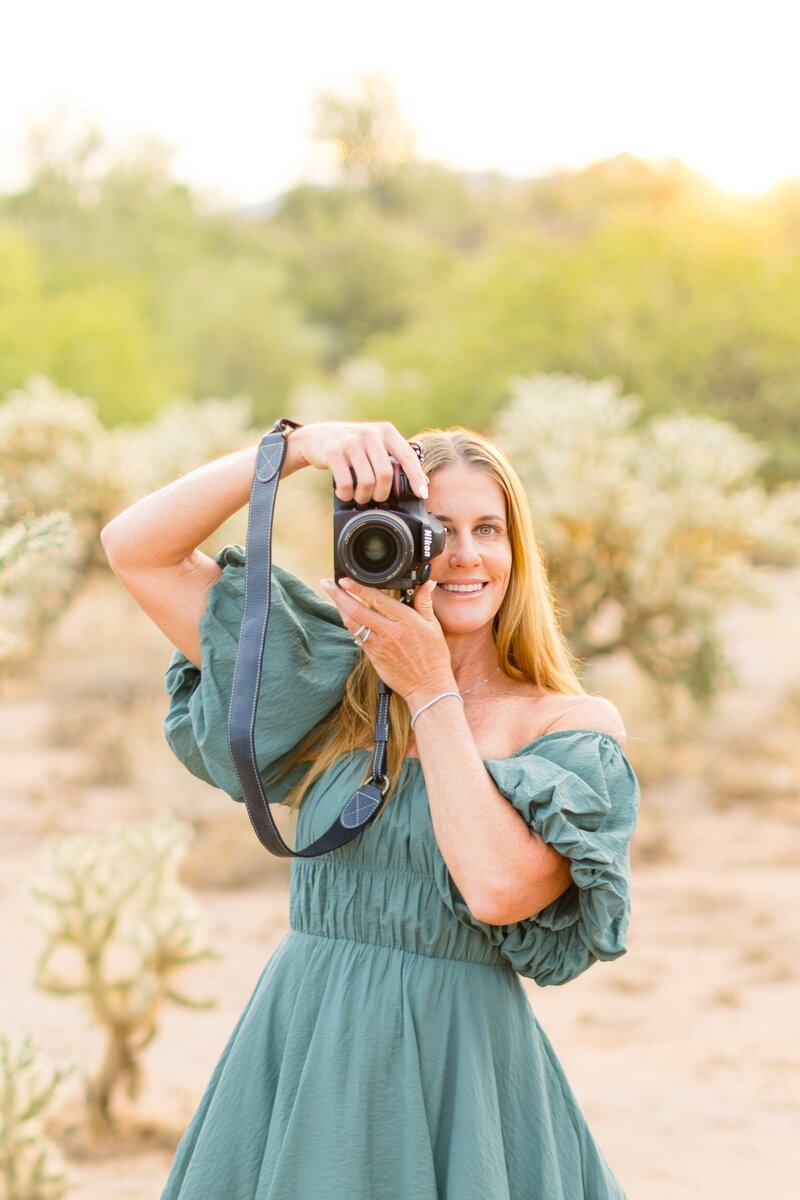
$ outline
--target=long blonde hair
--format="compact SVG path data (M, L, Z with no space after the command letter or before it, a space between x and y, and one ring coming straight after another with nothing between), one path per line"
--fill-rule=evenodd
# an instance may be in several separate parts
M566 695L585 694L576 674L576 661L566 644L558 623L556 602L547 576L544 554L535 529L528 497L516 472L504 454L479 432L462 426L452 426L447 429L427 428L412 438L423 447L424 467L429 479L440 469L457 466L482 470L496 480L505 495L513 562L508 587L493 624L499 665L506 676ZM292 808L298 808L311 784L347 752L373 748L374 724L379 694L379 675L365 653L350 673L342 699L334 709L305 736L291 757L267 783L275 782L297 764L308 760L310 768L283 801ZM389 703L390 738L387 750L386 773L390 781L387 799L391 796L400 774L410 737L410 714L404 699L392 692Z

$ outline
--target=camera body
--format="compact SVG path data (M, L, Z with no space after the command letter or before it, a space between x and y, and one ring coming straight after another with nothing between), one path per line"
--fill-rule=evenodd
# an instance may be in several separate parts
M367 586L390 590L409 590L420 586L429 578L432 559L444 551L447 533L440 521L425 509L424 502L415 495L401 465L390 455L394 474L389 498L382 502L371 501L362 505L354 501L343 501L334 493L334 580L346 575Z

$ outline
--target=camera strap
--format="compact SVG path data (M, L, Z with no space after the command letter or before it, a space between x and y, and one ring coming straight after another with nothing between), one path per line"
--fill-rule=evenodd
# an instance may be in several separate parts
M381 679L371 776L354 793L329 829L309 846L301 850L292 850L283 840L273 820L257 764L254 733L270 609L272 529L276 495L286 451L285 425L293 424L282 418L262 440L258 449L249 506L246 549L244 604L237 649L228 719L229 747L249 816L257 837L267 850L279 857L315 857L336 849L355 838L380 809L390 783L384 774L389 731L388 710L391 691ZM273 690L274 701L280 703L280 692L277 686Z

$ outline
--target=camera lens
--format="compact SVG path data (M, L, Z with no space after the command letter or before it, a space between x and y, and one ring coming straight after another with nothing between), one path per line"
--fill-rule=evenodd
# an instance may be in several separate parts
M345 572L368 585L383 586L400 577L407 571L413 558L414 546L407 525L387 513L362 513L349 521L341 532L339 540L339 552Z
M396 553L396 545L384 530L365 530L360 537L355 538L352 550L354 557L359 564L370 570L377 570L390 564Z

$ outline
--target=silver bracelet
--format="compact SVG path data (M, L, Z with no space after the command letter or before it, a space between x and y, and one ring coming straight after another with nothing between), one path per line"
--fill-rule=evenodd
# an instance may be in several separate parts
M419 715L428 708L443 697L449 696L453 696L459 699L463 706L464 702L459 692L451 691L446 691L439 694L418 709L416 713L412 716L410 724L412 731Z

